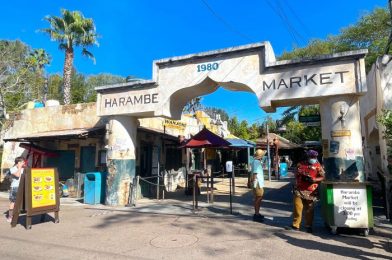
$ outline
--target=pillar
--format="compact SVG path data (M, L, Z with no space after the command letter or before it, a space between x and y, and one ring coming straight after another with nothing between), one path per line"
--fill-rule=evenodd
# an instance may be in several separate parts
M326 172L326 179L332 181L355 181L364 182L364 163L360 120L359 97L351 95L326 98L320 102L320 107L322 130L323 161Z
M106 186L106 199L105 204L114 206L127 204L130 192L129 187L135 175L136 159L136 142L138 121L135 117L127 116L115 116L108 122L107 137L108 146L107 155L107 162L108 172Z

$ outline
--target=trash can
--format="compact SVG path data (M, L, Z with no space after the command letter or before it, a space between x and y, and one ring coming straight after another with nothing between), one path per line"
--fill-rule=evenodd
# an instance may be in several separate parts
M106 175L105 173L97 172L89 172L91 173L86 173L84 179L84 203L89 204L98 204L104 202Z
M287 177L288 170L288 166L287 163L280 163L279 168L279 173L280 177Z

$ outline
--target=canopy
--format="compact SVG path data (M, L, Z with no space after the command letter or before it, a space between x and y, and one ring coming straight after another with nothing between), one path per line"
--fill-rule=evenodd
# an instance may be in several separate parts
M203 128L201 131L187 141L184 145L180 146L182 148L203 148L207 147L212 148L220 148L229 147L231 143L210 131L206 128Z
M226 140L230 142L230 147L233 148L252 148L256 146L256 144L255 143L250 141L237 138L227 138Z

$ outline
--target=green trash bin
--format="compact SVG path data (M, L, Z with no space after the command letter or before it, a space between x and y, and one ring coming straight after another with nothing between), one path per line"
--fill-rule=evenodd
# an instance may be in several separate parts
M373 228L374 222L372 204L372 188L369 183L361 182L333 182L327 181L322 183L320 187L322 208L322 214L326 225L330 227L333 234L336 234L338 228L350 228L361 229L366 237L369 233L369 229Z

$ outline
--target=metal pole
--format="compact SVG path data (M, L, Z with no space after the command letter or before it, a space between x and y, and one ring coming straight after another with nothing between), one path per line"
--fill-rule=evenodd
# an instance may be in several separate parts
M196 178L195 173L192 178L193 180L193 210L195 210L196 206L196 201L195 203L196 198L196 194L195 189L196 191L196 184L195 186L196 180Z
M230 188L230 214L232 214L232 175L230 178L230 186L229 184Z
M213 186L214 182L213 173L211 173L211 202L213 205L214 199L214 184Z
M235 168L233 165L232 174L232 180L233 190L233 194L235 194Z
M138 189L140 180L140 176L138 175L136 178L136 192L135 196L134 205L136 208L136 203L138 195Z
M267 135L266 139L267 143L267 149L268 163L267 161L268 167L268 180L271 181L271 169L270 165L271 165L270 153L269 140L269 130L268 121L266 125Z
M157 175L157 200L159 200L159 187L160 183L159 174L159 162L158 160L157 172L158 170Z

